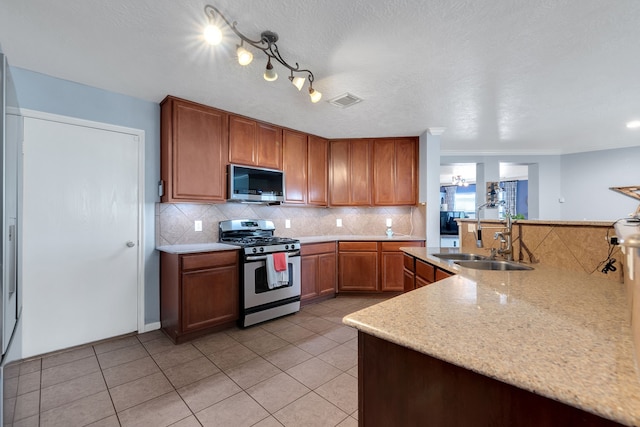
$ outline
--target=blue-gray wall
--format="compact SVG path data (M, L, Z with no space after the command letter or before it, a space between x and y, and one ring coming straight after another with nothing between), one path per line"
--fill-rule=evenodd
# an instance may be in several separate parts
M625 217L636 210L640 202L631 198L609 190L610 187L627 186L640 186L640 145L635 147L579 153L562 156L561 168L562 172L561 190L564 201L562 205L563 217L567 219L590 220L614 220Z
M160 322L159 303L159 256L155 248L155 204L158 200L157 193L157 183L160 178L160 109L158 104L45 75L13 66L11 70L16 88L20 107L33 110L144 130L145 134L145 196L143 237L145 250L144 256L145 264L145 324Z

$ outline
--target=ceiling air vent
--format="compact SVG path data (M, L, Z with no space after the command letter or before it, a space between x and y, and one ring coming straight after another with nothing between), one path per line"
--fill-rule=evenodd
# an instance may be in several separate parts
M342 108L346 108L358 103L362 102L362 99L352 94L348 93L345 93L341 95L328 101L332 105Z

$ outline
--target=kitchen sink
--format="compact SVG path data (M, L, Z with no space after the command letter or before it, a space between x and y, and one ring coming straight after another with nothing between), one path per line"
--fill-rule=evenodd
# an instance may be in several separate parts
M517 270L524 271L529 270L533 270L533 268L528 266L513 262L507 261L483 259L485 260L466 260L454 261L454 263L466 268L485 270L512 271Z
M488 258L485 256L469 253L439 253L437 254L433 254L433 256L439 258L449 260L484 260Z

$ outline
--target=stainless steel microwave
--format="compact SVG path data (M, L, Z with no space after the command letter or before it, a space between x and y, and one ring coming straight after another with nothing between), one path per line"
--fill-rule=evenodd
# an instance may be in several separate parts
M241 165L230 164L228 174L228 194L231 201L249 202L280 203L284 201L285 189L285 179L284 172L280 170L250 167Z

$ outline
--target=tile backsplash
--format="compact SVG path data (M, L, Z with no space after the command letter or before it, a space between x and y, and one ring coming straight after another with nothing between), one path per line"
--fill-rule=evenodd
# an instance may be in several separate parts
M426 206L408 207L361 207L327 208L299 207L281 205L277 206L237 203L209 204L160 204L156 204L156 246L179 244L209 243L218 241L218 221L232 219L268 219L274 222L277 236L286 237L301 237L323 235L376 235L385 236L387 218L392 218L394 234L425 237ZM194 225L195 220L202 221L202 231L196 232ZM336 219L342 219L342 227L336 227ZM286 219L290 220L291 228L285 228Z

